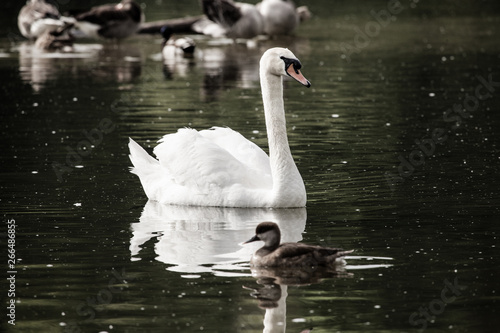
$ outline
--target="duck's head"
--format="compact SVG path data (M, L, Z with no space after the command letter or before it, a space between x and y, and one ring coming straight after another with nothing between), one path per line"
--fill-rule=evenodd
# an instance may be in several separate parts
M280 235L280 230L277 224L272 222L262 222L256 227L255 236L248 240L244 244L256 241L262 241L265 243L265 247L270 248L274 248L279 246L281 234Z
M160 32L163 38L164 38L164 42L168 41L172 35L173 34L173 30L170 26L166 25L160 28Z
M277 48L272 48L266 51L261 58L260 63L260 68L272 74L279 76L288 76L293 78L300 83L307 87L311 87L311 83L304 77L300 71L301 67L302 67L301 63L298 59L290 50L283 48L275 47Z

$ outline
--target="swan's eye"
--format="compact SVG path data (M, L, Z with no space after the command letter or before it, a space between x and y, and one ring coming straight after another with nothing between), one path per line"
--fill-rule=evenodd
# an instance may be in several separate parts
M299 60L297 59L292 59L281 56L280 58L284 61L285 65L285 71L288 71L288 69L293 63L293 67L296 74L300 73L297 71L301 68L301 64Z

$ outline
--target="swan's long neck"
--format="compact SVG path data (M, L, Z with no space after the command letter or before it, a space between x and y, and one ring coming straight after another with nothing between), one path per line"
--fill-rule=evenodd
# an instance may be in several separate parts
M273 191L276 196L284 198L288 196L288 192L298 190L304 186L302 179L293 159L289 146L286 129L286 121L284 109L282 77L271 74L261 68L260 74L261 78L261 85L269 147L270 163L273 181Z

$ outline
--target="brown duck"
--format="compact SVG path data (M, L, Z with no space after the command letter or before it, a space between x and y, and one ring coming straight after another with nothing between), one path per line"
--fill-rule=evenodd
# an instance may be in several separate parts
M322 266L326 267L335 265L338 259L354 251L353 250L345 251L339 248L330 248L299 243L284 243L280 244L280 240L281 234L278 225L272 222L261 222L256 229L256 235L244 243L248 243L261 240L265 243L263 247L256 251L253 255L250 262L253 267L285 267L300 266L309 267Z

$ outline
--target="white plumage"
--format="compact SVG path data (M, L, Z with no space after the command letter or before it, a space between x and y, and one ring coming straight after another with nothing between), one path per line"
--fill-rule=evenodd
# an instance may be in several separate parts
M47 3L43 0L29 0L21 9L18 15L18 26L21 33L26 38L34 40L40 36L47 32L53 32L63 28L76 22L73 18L61 16L58 10L54 5Z
M203 20L195 25L194 29L199 32L214 37L242 38L247 39L253 38L264 33L264 24L262 16L257 9L255 5L241 2L235 2L231 0L202 0L202 5L204 13L214 24L210 24Z
M306 202L306 194L303 181L292 157L287 139L283 100L282 76L289 75L307 87L311 84L300 73L300 63L290 50L275 47L265 52L260 63L260 74L269 143L269 156L254 143L246 139L239 133L228 128L216 127L206 130L199 131L187 128L179 129L176 133L165 135L154 150L157 160L150 156L135 142L131 139L129 144L131 161L134 166L131 171L138 175L148 198L166 204L236 207L304 207Z
M263 18L264 26L264 32L268 35L274 36L278 35L288 35L293 32L300 22L299 15L296 10L295 5L291 0L264 0L256 5Z

